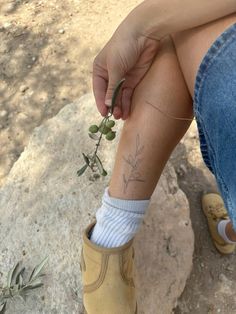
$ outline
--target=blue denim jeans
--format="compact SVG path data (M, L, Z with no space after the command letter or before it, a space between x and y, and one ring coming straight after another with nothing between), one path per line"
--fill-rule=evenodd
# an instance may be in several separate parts
M236 23L229 27L217 38L204 57L199 67L195 82L194 101L194 114L197 122L202 156L207 166L215 176L219 190L223 199L235 231L236 229Z

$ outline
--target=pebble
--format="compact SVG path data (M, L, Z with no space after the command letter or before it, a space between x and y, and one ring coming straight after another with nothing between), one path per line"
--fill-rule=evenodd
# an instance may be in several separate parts
M63 29L59 29L59 31L57 31L61 34L64 34L65 32L65 30Z
M14 10L15 6L15 3L14 2L10 2L4 5L2 10L4 14L5 13L10 13Z
M222 273L220 274L219 275L219 280L222 282L227 282L228 280L228 278Z
M32 58L33 63L34 62L36 61L36 57L34 55Z
M30 88L26 85L21 85L19 90L20 90L21 93L23 93L28 89Z
M3 118L7 116L8 112L5 110L1 110L0 113L0 117Z
M185 165L183 164L181 164L178 169L177 172L179 175L180 176L182 177L186 175L187 171L187 169Z
M225 269L228 271L233 272L234 269L233 266L229 265L228 266L227 265Z
M4 28L7 29L11 27L12 25L12 23L10 22L5 22L3 25Z

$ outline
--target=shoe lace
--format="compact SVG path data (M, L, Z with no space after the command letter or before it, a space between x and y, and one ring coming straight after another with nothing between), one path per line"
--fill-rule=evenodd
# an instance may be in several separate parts
M222 203L217 203L213 205L215 206L209 205L208 205L206 209L207 209L208 216L216 220L220 218L221 219L226 219L228 218L228 214L226 209Z

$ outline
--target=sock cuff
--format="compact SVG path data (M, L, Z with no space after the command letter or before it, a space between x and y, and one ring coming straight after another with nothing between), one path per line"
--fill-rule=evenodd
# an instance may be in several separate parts
M218 223L217 228L218 232L221 236L226 242L231 244L235 244L235 242L230 240L227 235L226 232L226 225L231 221L228 219L226 220L222 220Z
M150 201L150 199L142 200L127 200L111 197L109 193L108 186L105 189L102 199L102 202L104 206L107 206L119 209L125 211L127 211L135 213L144 214L146 210L149 205Z

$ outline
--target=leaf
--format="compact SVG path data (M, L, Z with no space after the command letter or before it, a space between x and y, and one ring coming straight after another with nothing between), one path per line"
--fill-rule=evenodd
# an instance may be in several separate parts
M113 113L114 108L116 101L116 99L120 90L121 87L125 80L124 77L123 79L119 81L114 90L112 98L111 113Z
M48 259L48 257L47 257L43 259L39 265L38 265L34 268L30 277L29 280L30 281L37 277L37 276L41 271L46 263Z
M98 167L100 174L103 175L104 171L104 169L101 161L97 155L96 154L95 159L96 163Z
M99 140L99 139L98 135L93 133L89 133L89 137L95 140Z
M22 289L23 291L32 290L40 287L44 285L43 283L36 283L38 284L34 284L26 286L23 288Z
M107 171L104 169L103 168L102 176L106 176L107 175Z
M77 175L80 176L84 173L88 166L87 164L85 165L84 165L81 169L77 171Z
M6 312L6 302L0 305L1 306L3 307L0 309L0 314L5 314Z
M10 271L9 270L7 281L7 287L10 288L13 282L13 279L16 273L18 266L19 266L19 262L18 261Z
M23 286L24 282L23 283L23 278L20 274L19 276L19 283L20 287Z
M18 284L21 279L19 278L21 277L23 281L23 277L22 276L25 270L25 267L23 267L18 273L16 277L16 279L15 283Z
M83 153L82 154L84 159L87 165L88 165L88 167L90 162L88 157Z

